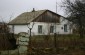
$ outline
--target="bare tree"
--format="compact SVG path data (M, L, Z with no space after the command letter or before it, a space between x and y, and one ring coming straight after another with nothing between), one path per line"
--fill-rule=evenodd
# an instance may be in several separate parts
M68 15L67 18L67 19L77 26L77 27L79 31L80 37L83 37L85 25L84 22L85 24L85 17L84 19L85 15L85 3L83 2L81 1L83 0L64 0L62 7L64 7L64 9L67 15Z
M29 46L31 49L31 38L32 32L31 32L33 28L34 24L34 21L33 23L30 23L26 26L28 27L30 32L28 33L30 33L29 36L30 34L29 39ZM31 28L30 26L31 24Z
M28 19L28 14L25 16L27 17L26 22L28 23L27 26L29 30L29 32L28 32L30 36L29 37L28 47L30 52L29 53L31 54L32 47L31 44L32 46L31 40L32 34L32 30L34 26L35 22L34 24L34 21L30 21L28 24L29 17ZM35 12L34 7L32 12L34 12L32 16L34 16L31 18L35 18Z

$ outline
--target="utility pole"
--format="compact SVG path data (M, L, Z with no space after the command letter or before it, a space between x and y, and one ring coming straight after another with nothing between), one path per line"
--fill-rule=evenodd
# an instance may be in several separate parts
M56 14L57 12L57 0L56 1Z

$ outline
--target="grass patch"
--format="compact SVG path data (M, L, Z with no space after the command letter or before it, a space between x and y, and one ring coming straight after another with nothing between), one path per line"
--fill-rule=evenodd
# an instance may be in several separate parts
M47 35L38 36L40 35L36 36L32 36L31 39L32 44L31 47L36 50L34 51L35 50L31 51L36 53L36 51L40 52L40 54L45 54L43 55L47 54L48 55L52 55L53 54L54 55L58 54L63 55L84 55L85 53L84 54L85 50L85 37L83 38L79 37L79 35L56 35L56 47L55 49L54 42L54 36L53 35L45 36Z

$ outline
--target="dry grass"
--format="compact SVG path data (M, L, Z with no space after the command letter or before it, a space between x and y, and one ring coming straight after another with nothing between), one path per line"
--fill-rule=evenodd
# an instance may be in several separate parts
M41 54L48 55L53 55L51 54L55 55L59 54L60 55L85 55L84 51L85 53L85 38L81 38L77 35L57 35L56 38L56 49L54 46L54 37L52 36L47 36L49 37L45 36L35 36L31 38L31 40L32 46L31 44L33 54L36 55L38 54L39 55L39 54L43 55ZM36 53L37 54L35 54L35 53Z

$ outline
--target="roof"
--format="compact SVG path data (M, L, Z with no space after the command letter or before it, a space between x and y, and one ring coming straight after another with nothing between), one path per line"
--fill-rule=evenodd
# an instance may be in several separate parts
M46 11L47 10L39 10L41 11L29 12L25 12L20 15L10 22L8 23L11 24L25 24L29 23L40 15Z
M38 10L38 11L26 12L25 12L21 14L10 22L9 23L9 24L14 25L21 25L19 24L23 25L21 24L27 24L31 22L42 14L47 11L49 11L59 16L61 16L49 10Z

